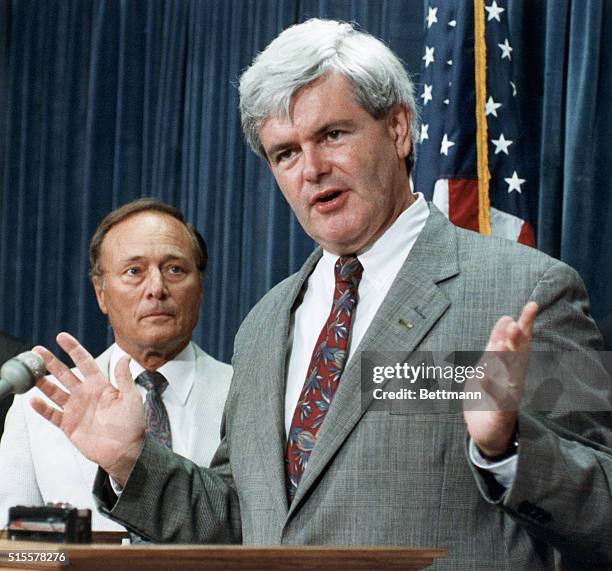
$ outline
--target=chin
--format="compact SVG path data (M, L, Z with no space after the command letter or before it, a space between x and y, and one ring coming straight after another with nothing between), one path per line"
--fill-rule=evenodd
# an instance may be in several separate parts
M156 350L160 352L171 352L177 347L186 344L182 336L175 334L164 334L162 335L156 335L149 337L146 341L147 345L153 350Z
M328 238L319 242L324 249L339 256L357 253L364 247L358 239L351 240L347 240L346 235L339 235L341 236L326 237Z

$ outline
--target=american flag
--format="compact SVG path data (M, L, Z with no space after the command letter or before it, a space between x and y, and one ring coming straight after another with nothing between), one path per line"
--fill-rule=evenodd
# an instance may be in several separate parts
M535 246L535 237L526 193L534 192L525 172L517 118L516 89L512 73L512 47L507 19L507 6L503 0L432 0L427 8L426 31L421 80L418 93L423 111L417 162L413 176L415 188L436 204L455 224L478 232L500 236Z

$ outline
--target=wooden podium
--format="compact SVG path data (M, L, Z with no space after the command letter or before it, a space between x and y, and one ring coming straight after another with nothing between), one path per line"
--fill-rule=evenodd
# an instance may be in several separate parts
M83 571L168 571L223 570L268 571L279 570L322 571L343 569L360 570L410 570L421 569L433 563L434 559L446 557L447 549L423 549L396 547L334 547L312 546L281 546L259 547L246 546L140 545L126 546L106 544L96 544L82 545L0 540L0 570L22 569L35 570L65 569ZM43 552L45 561L41 561Z

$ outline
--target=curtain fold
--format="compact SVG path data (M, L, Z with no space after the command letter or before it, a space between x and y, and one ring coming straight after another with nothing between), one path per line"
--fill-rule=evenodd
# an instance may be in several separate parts
M385 41L403 60L419 83L426 2L422 0L111 0L5 0L0 11L0 162L0 328L24 339L54 347L54 335L62 329L75 333L94 354L101 351L112 338L104 316L100 315L88 277L87 245L100 219L112 209L139 196L154 196L180 207L208 240L210 258L200 322L193 337L215 356L229 361L235 332L247 312L270 287L296 270L314 247L289 210L264 163L246 149L239 126L237 83L240 74L256 54L286 26L316 16L353 20ZM606 0L509 0L521 107L532 176L538 179L538 237L540 248L575 265L587 283L597 319L609 332L612 303L605 289L611 277L610 185L612 164L606 156L612 135L610 36L612 9Z
M511 0L515 30L524 30L531 39L522 46L521 75L523 82L522 113L529 118L529 156L538 159L532 174L538 181L538 211L537 242L538 248L576 268L586 284L591 300L592 312L602 331L608 348L612 348L612 302L607 289L612 277L612 164L609 159L609 148L612 141L612 101L609 96L612 88L612 38L610 34L612 23L612 5L604 0L558 0L539 3Z
M10 0L0 12L0 28L7 31L2 72L6 101L5 126L1 129L4 173L0 183L0 221L3 233L0 245L0 327L20 337L55 348L54 335L61 330L71 331L94 353L100 352L113 338L104 316L100 315L88 277L87 245L99 221L114 207L141 196L153 196L180 207L208 240L210 260L200 321L193 337L215 356L229 361L235 333L242 319L258 299L276 283L297 269L314 246L303 232L278 191L266 165L245 148L239 123L237 83L241 71L283 28L314 15L360 20L364 27L384 36L417 70L422 17L422 0L402 1L305 3L294 0L145 0L70 0L63 2L36 0ZM396 9L407 24L389 20Z
M600 323L608 342L608 346L612 347L612 304L608 287L612 280L612 170L610 166L610 146L612 142L612 105L610 98L612 87L612 73L609 65L604 65L612 53L610 26L612 22L612 6L606 0L592 0L588 2L572 2L568 66L568 83L565 135L566 139L563 220L561 235L561 258L577 269L587 284L591 295L594 316Z

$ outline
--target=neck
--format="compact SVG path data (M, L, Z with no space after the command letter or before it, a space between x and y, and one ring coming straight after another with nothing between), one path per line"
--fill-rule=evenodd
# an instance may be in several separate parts
M190 340L189 339L172 349L161 349L149 347L143 348L125 348L120 341L116 340L117 345L133 359L148 371L156 371L168 362L174 359L188 344Z

